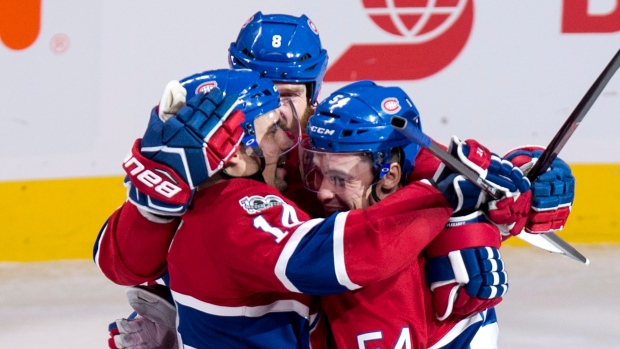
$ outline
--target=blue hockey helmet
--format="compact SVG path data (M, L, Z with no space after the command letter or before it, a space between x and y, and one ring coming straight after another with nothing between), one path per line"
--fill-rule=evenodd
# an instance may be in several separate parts
M380 86L371 81L366 80L353 83L345 86L334 92L317 106L315 113L309 118L306 130L309 137L310 147L315 150L340 153L355 152L366 152L372 154L375 170L380 174L383 167L390 162L392 151L397 150L402 153L401 164L404 177L408 177L413 168L420 146L408 139L391 125L391 117L397 115L403 117L409 122L421 129L419 112L407 94L400 87L386 87Z
M258 71L263 77L267 77L275 82L294 83L305 83L308 87L308 96L311 105L315 103L327 68L328 58L327 51L322 48L318 31L313 22L305 14L298 17L281 14L266 15L259 11L246 21L239 33L236 41L231 44L229 50L229 64L232 69L245 68Z
M285 122L280 119L280 114L274 111L280 106L280 95L271 79L262 78L258 72L247 69L219 69L201 72L180 80L181 85L187 90L186 100L188 100L200 93L206 93L214 87L218 87L224 95L229 94L235 94L239 96L234 110L241 110L245 115L245 119L241 126L245 133L242 143L248 148L261 147L260 151L255 148L255 153L264 156L279 156L293 149L298 143L300 136L299 121L295 120ZM270 130L270 139L264 136L265 127L277 126L278 130ZM266 142L279 142L278 146L266 146ZM273 150L266 152L267 147ZM284 123L288 127L281 127ZM273 138L277 134L281 137Z
M245 120L243 126L247 136L253 136L253 125L254 119L262 115L278 108L280 104L279 98L279 94L272 81L268 79L262 79L259 73L246 69L239 70L221 69L201 72L180 80L181 85L186 89L187 93L186 100L190 99L199 93L206 93L216 86L221 90L224 95L229 94L234 94L239 95L238 103L235 109L240 110L245 114Z

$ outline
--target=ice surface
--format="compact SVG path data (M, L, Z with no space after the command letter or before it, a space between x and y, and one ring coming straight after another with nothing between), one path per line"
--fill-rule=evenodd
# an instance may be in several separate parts
M510 290L498 308L500 331L500 349L540 348L551 349L593 348L602 349L620 348L620 246L576 245L577 249L592 261L587 267L565 257L554 255L532 247L517 247L507 246L502 249L509 273ZM116 318L127 316L131 311L124 294L124 288L108 282L90 260L37 263L0 263L0 348L40 349L71 348L107 348L107 325Z

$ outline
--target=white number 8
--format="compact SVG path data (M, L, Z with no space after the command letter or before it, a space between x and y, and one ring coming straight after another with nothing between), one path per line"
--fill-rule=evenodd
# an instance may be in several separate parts
M272 38L272 46L276 48L279 48L281 45L282 41L282 37L279 35L274 35Z

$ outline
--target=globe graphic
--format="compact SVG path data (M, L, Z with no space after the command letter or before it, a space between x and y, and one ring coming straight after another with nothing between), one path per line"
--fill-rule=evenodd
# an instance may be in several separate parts
M420 43L429 41L439 36L449 29L461 15L469 0L362 0L366 12L373 21L384 30L392 34L405 37L408 42Z

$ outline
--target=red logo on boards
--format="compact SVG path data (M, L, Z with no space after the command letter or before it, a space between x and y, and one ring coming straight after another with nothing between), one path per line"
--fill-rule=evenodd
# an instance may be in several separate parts
M616 0L616 4L603 13L591 13L589 9L589 0L564 0L562 8L562 33L612 33L620 31L620 0Z
M391 1L379 0L362 0L366 13L377 26L386 32L400 37L401 43L383 43L355 44L350 47L334 62L325 75L325 81L351 81L364 79L379 80L416 80L435 74L450 64L458 55L464 47L469 37L473 23L473 0L395 0Z

